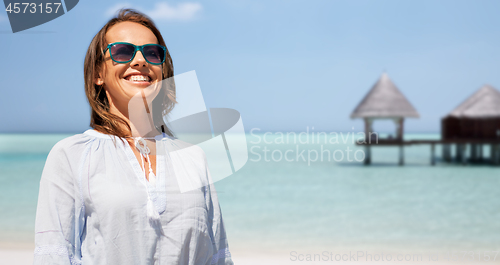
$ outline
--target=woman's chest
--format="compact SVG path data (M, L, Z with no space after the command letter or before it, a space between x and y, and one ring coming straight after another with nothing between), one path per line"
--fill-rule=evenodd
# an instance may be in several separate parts
M145 218L147 210L147 202L149 197L154 203L155 209L160 215L162 223L172 225L193 221L206 223L208 218L205 188L203 187L186 192L180 192L178 179L174 172L168 168L171 163L166 156L158 155L156 160L157 168L157 179L155 185L151 185L138 170L134 168L133 160L125 154L118 154L94 153L89 156L82 181L83 194L87 213L95 212L99 216L106 216L110 218L124 218L132 220Z

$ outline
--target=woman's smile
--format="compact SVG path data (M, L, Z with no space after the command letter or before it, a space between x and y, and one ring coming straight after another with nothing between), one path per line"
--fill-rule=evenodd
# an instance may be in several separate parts
M125 75L123 79L127 82L134 85L142 87L146 87L152 84L152 79L148 74L138 73L131 73L126 75Z

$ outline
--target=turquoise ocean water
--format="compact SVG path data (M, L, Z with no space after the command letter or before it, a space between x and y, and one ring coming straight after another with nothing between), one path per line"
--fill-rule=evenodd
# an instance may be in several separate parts
M266 136L266 144L261 133L257 136L248 134L249 160L243 168L231 176L216 183L225 224L231 246L241 248L249 246L288 251L300 249L323 250L333 249L358 250L372 249L383 250L412 250L416 251L435 250L500 250L500 167L439 164L430 167L430 147L426 145L405 148L406 166L397 166L398 148L378 147L373 149L373 166L364 166L354 158L355 151L362 149L354 145L351 138L340 139L337 143L333 136L319 139L301 138L302 143L292 137L283 139L275 134ZM68 135L4 135L0 136L0 242L33 242L34 223L40 177L48 152L55 143ZM406 139L438 139L438 134L407 134ZM314 154L320 155L323 150L323 161ZM358 160L363 157L360 150L357 155ZM330 160L326 157L329 150ZM336 161L331 157L334 152Z

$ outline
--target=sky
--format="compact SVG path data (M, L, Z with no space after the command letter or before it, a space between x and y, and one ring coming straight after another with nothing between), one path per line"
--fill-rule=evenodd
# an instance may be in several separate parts
M231 108L239 111L246 131L257 128L264 132L306 131L307 128L327 132L363 131L362 120L350 120L349 115L381 75L385 71L420 114L420 119L408 119L405 124L405 132L440 132L440 119L486 83L500 89L500 1L491 0L406 0L285 1L235 0L207 1L99 1L81 0L76 7L63 16L31 29L13 34L5 10L0 10L0 49L2 53L0 67L0 132L5 133L79 133L89 128L90 110L84 93L83 64L85 53L92 38L120 7L134 7L151 16L162 33L173 60L175 74L182 74L195 69L207 108ZM374 129L382 131L395 129L391 121L375 122Z

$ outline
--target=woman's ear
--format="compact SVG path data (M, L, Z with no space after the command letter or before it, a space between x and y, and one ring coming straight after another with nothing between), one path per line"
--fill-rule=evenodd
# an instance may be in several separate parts
M100 74L99 75L95 80L95 84L99 86L102 86L104 83L103 79Z
M106 66L104 65L100 65L102 66L98 66L95 71L95 81L94 81L96 85L101 86L104 84L104 79L105 75L103 69L104 67L104 70Z

